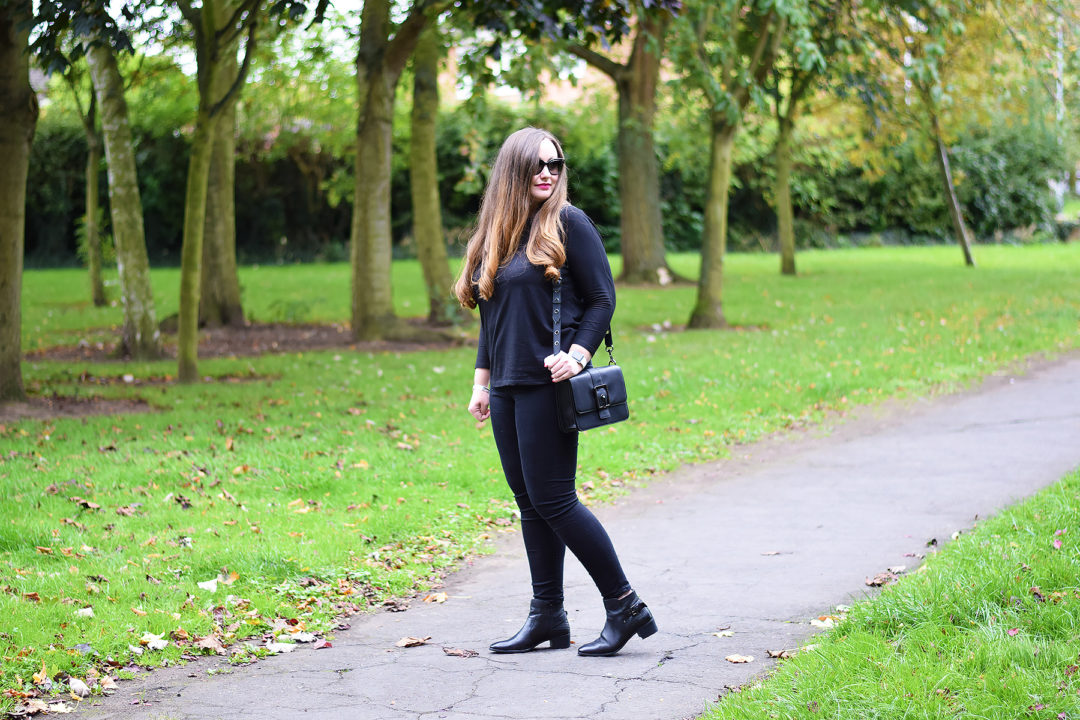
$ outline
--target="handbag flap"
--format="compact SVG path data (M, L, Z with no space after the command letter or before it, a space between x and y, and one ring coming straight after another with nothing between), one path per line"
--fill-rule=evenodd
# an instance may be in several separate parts
M574 396L574 406L579 414L628 403L625 383L621 368L615 365L606 365L587 369L569 379L571 390Z

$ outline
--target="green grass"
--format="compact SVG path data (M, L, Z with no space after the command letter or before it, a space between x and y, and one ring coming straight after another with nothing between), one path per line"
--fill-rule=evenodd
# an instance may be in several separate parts
M1080 196L1068 196L1065 201L1062 215L1063 214L1066 218L1077 220L1075 219L1080 219Z
M1080 504L1080 473L1073 473L1052 487L985 522L928 559L919 572L886 589L878 596L855 605L838 627L818 637L765 680L737 694L728 695L703 716L706 720L755 718L812 719L979 718L1009 720L1016 718L1077 718L1080 714L1080 546L1077 542L1077 508Z
M23 375L32 393L144 398L158 409L148 414L9 423L0 430L0 612L11 618L0 630L0 687L24 687L40 668L82 676L95 658L74 648L88 644L100 659L155 664L193 650L188 644L134 656L129 648L146 632L236 639L268 631L275 617L293 617L311 630L328 630L337 611L419 588L512 522L512 504L487 425L479 430L466 413L474 354L471 348L401 354L342 350L201 361L201 375L250 378L185 386L137 382L176 373L174 362L115 364L25 362ZM599 497L645 480L656 471L724 456L733 444L786 428L819 422L831 412L889 397L958 387L1036 353L1052 354L1080 346L1080 247L1065 245L977 247L978 270L965 269L955 248L876 249L803 253L798 278L782 278L771 255L731 255L725 273L725 309L736 330L672 332L662 326L686 322L695 288L620 288L614 329L617 357L625 369L632 405L630 421L583 437L578 480ZM348 269L342 265L243 268L244 306L256 321L346 322L348 314ZM122 320L119 308L88 308L83 274L76 271L33 271L24 275L24 349L101 337ZM397 310L414 314L425 306L418 264L403 261L394 265ZM164 269L153 274L159 318L175 311L177 272ZM94 384L79 380L82 373L115 379L130 372L137 383ZM236 572L235 582L212 593L196 584ZM671 257L677 272L696 275L695 255ZM91 605L94 618L75 615Z

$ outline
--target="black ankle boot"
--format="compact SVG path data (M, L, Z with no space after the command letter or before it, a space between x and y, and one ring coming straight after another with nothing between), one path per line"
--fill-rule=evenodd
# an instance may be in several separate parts
M489 649L496 653L520 653L532 651L541 643L548 641L552 649L564 649L570 647L570 629L566 614L561 601L546 601L533 598L531 602L529 615L521 629L511 638L493 643Z
M625 598L604 601L607 618L599 639L578 648L578 654L586 656L609 656L618 653L635 633L644 639L655 633L658 629L652 614L648 608L633 591Z

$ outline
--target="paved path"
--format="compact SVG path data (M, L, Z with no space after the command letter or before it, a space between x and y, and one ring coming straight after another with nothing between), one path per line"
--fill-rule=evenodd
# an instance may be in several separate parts
M941 540L1052 482L1080 464L1080 356L1074 354L1023 375L991 378L978 391L862 411L829 434L807 433L742 448L735 460L683 469L599 512L611 533L633 584L655 613L661 632L645 641L635 639L615 658L580 658L571 648L500 657L486 652L487 643L515 632L529 604L527 571L516 533L494 556L482 558L447 581L448 602L442 605L414 602L411 610L353 618L351 630L338 634L332 650L301 650L210 678L208 662L156 671L147 678L121 684L121 692L83 713L90 718L213 718L397 720L525 718L678 719L694 716L731 686L742 684L770 666L765 651L793 647L813 632L809 619L866 593L864 579L897 564L912 567L930 538ZM568 561L567 607L575 643L593 640L603 622L600 601L577 561ZM393 643L407 635L432 637L428 646L398 649ZM448 657L443 647L479 650L477 658ZM734 652L755 657L749 665L733 665L723 659ZM732 638L712 635L730 626Z

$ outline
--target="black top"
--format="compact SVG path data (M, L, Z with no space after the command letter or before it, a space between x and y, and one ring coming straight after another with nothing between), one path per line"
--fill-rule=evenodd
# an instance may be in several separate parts
M551 383L551 373L542 363L552 352L552 282L544 278L544 268L528 262L525 251L531 224L531 220L520 237L518 249L507 265L497 271L494 291L490 300L478 299L481 321L476 367L491 370L491 387ZM602 342L615 308L615 288L608 260L598 232L585 212L569 205L562 213L566 261L562 270L561 343L566 350L575 343L594 353Z

